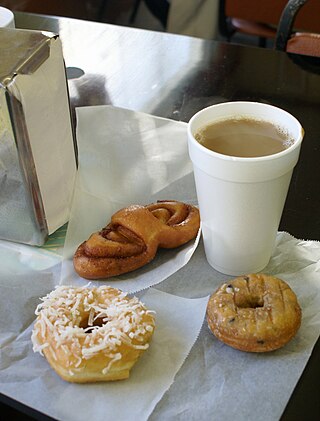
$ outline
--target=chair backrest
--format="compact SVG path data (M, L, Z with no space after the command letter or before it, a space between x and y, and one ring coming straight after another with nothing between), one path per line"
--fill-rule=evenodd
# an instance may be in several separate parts
M277 27L281 14L287 3L287 0L220 0L221 7L224 7L224 12L227 17L231 17L243 19L253 22L268 24ZM320 0L309 0L297 18L295 23L296 27L302 30L306 30L312 32L320 32Z
M291 53L302 54L315 57L320 57L320 34L308 33L296 33L288 40L287 44L286 51Z
M284 8L279 21L275 42L275 48L278 50L320 57L320 33L302 32L293 33L293 27L296 27L296 21L304 9L305 5L311 0L289 0ZM320 15L320 0L319 3L319 9L318 18Z

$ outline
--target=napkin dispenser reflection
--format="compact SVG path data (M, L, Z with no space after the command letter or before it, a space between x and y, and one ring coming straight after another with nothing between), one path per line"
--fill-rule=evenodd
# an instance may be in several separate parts
M0 29L0 238L31 245L43 245L47 237L68 221L76 171L76 159L74 134L72 128L66 75L61 42L58 35L46 32L11 29Z

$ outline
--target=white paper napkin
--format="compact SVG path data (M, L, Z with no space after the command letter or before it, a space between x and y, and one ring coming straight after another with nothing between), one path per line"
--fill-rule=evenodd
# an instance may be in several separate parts
M250 420L269 421L279 420L306 365L320 333L320 279L319 275L320 265L320 242L299 240L284 232L279 232L277 238L276 245L272 258L263 272L279 277L287 282L297 295L302 311L302 324L295 338L281 349L268 353L259 354L242 352L225 345L214 337L205 323L198 340L171 388L158 405L148 421L163 420L208 419L213 414L212 419L228 421L246 421ZM215 271L206 262L202 243L200 243L189 265L162 284L157 287L172 293L178 293L186 297L193 297L208 294L230 278Z
M173 357L177 365L160 368L168 374L166 388L175 380L168 391L162 384L162 396L148 420L222 419L226 421L243 420L273 421L279 419L305 367L320 332L320 263L320 242L299 240L286 233L278 233L276 245L272 258L264 272L277 276L287 281L296 293L302 308L302 325L295 338L284 347L272 353L260 354L244 353L233 349L219 342L211 333L205 322L197 340L181 369L177 372L197 336L198 331L194 324L200 323L199 316L207 299L192 301L200 297L207 297L222 283L231 278L213 270L207 263L201 240L187 265L181 267L156 286L157 292L150 290L147 295L146 304L150 302L161 316L159 320L154 343L164 342L169 351L182 350L179 356ZM30 333L34 310L38 297L46 294L60 279L59 257L35 248L24 247L6 242L0 242L0 253L3 258L0 270L0 317L7 322L0 326L0 391L35 408L55 416L68 420L69 401L73 401L73 385L66 384L61 391L60 381L43 358L31 351ZM123 110L111 111L113 118L118 113L126 118L130 134L134 119L138 131L146 126L140 125L140 118L152 128L159 124L160 133L165 133L165 126L180 134L181 159L178 166L174 165L160 183L151 177L148 191L143 178L137 177L138 198L148 203L154 198L174 198L196 204L196 197L190 163L183 142L184 124L160 119ZM90 213L88 233L103 226L106 217L105 212L112 213L119 204L118 200L119 191L111 187L116 180L106 180L114 197L109 201L95 195L95 183L91 182L89 170L97 163L104 164L100 152L104 149L105 125L99 121L106 119L109 126L113 124L109 115L110 107L94 107L83 111L90 119L79 119L94 133L94 127L91 122L97 125L99 136L92 136L92 144L86 144L91 154L83 163L85 171L80 171L82 189L74 202L80 205L75 211L80 219ZM81 411L95 420L94 415L108 414L110 406L101 408L107 395L104 391L99 398L94 396L95 385L89 385L84 398L79 399ZM68 259L76 242L82 242L83 227L70 223ZM188 330L189 323L192 331L179 330L178 341L188 346L176 347L171 335L173 329L181 325ZM144 414L149 413L159 397L153 397ZM132 150L129 154L139 160L139 154ZM152 348L142 358L152 358ZM152 276L156 273L146 268L146 276ZM142 359L136 367L138 372L144 365ZM161 160L156 155L154 160L160 168ZM171 319L171 313L177 304L177 313ZM160 333L169 333L168 342L165 336L156 336ZM109 157L105 165L115 165ZM37 396L43 389L44 393L40 400ZM134 195L129 189L130 203ZM146 388L151 387L147 378ZM153 132L159 136L157 127ZM99 154L93 153L97 146ZM166 294L158 295L160 290ZM51 399L45 395L50 392ZM170 309L167 313L166 302Z
M77 108L77 135L79 150L79 169L65 245L61 279L60 283L66 285L85 285L88 281L79 277L74 271L72 257L78 245L88 238L92 233L106 226L114 212L130 204L147 204L159 200L173 199L195 204L193 181L189 185L189 190L184 188L186 180L193 176L187 148L186 124L124 109L107 106ZM159 283L177 271L188 262L198 243L199 237L179 249L159 250L156 257L151 263L136 271L112 278L112 285L126 291L135 292ZM94 285L100 285L102 281L96 281ZM175 184L175 190L170 188Z
M84 384L71 384L64 381L51 369L45 358L33 353L30 339L35 306L40 302L37 297L44 295L53 288L53 278L50 273L36 272L27 276L11 276L9 280L0 278L1 297L0 319L8 321L0 326L0 392L54 418L66 421L86 421L90 419L97 421L147 420L157 403L170 386L197 338L203 322L208 297L193 300L178 297L151 289L141 298L148 308L156 311L156 328L149 350L145 352L131 372L129 379L117 382Z

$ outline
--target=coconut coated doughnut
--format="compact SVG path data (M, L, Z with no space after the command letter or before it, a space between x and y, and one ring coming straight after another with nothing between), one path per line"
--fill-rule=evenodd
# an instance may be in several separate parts
M245 276L241 276L223 285L210 297L207 308L207 317L208 325L213 334L220 340L232 347L243 351L256 352L272 351L283 346L294 337L301 324L301 310L295 294L286 282L275 277L262 274L251 274Z
M106 286L102 286L98 288L80 287L76 288L63 286L57 288L42 299L35 312L37 316L32 334L33 350L44 355L51 366L64 380L79 383L116 380L128 378L130 370L144 351L148 348L155 326L153 312L147 309L136 297L130 299L125 292Z

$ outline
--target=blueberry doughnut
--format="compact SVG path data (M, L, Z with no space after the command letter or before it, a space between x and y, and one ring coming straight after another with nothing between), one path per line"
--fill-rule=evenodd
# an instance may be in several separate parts
M238 277L231 281L222 285L209 299L206 312L208 325L213 334L220 340L230 346L239 350L250 352L263 352L275 350L285 345L296 335L301 323L301 309L295 294L286 282L275 277L262 274L250 274Z

